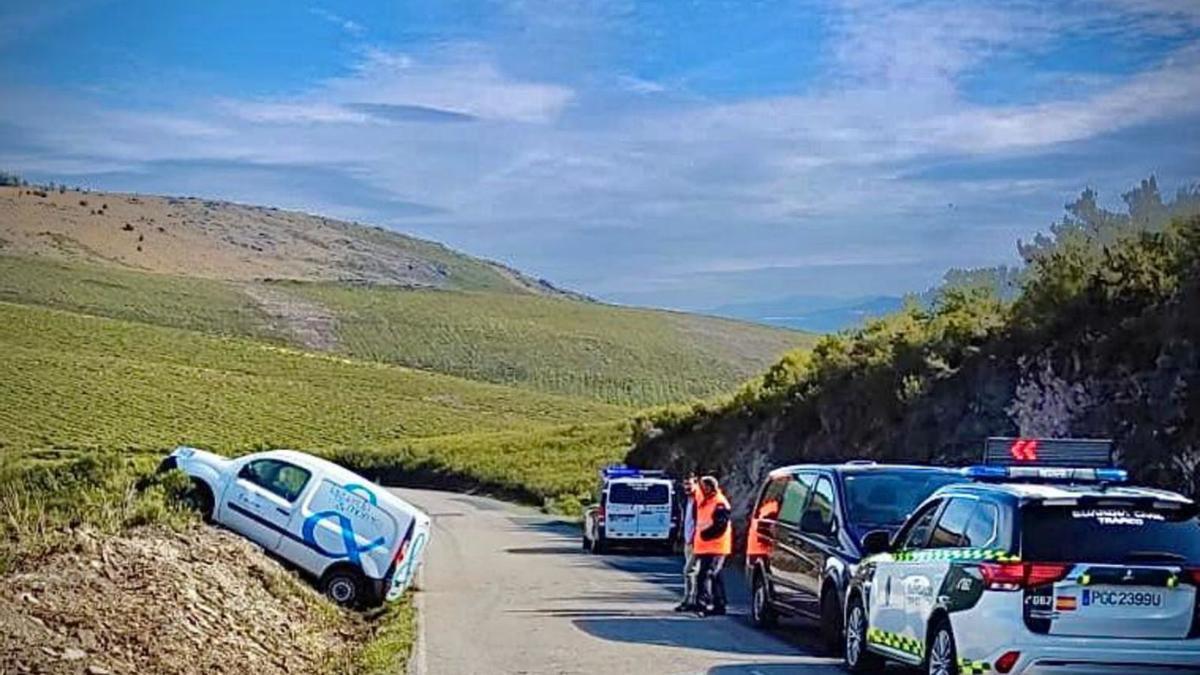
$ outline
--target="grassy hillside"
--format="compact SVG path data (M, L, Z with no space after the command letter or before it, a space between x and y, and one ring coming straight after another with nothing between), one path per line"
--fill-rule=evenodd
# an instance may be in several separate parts
M4 256L0 255L0 301L49 307L75 312L222 335L269 337L268 318L255 301L235 284L223 281L101 268L95 266Z
M341 351L357 357L395 363L487 381L632 405L667 402L709 396L745 380L787 350L811 341L808 335L708 317L527 296L343 287L334 285L288 284L285 290L321 304L343 318L336 327Z
M0 253L95 264L117 268L232 280L273 278L333 281L534 294L570 295L500 264L467 256L439 244L386 230L303 213L210 200L113 193L47 190L35 188L0 187Z
M508 430L525 426L618 418L624 410L596 402L544 395L391 366L300 352L246 340L213 338L185 331L0 303L0 382L0 442L7 448L59 445L112 447L135 446L165 447L185 442L225 449L241 449L264 445L315 447L376 444L452 433Z
M0 300L224 335L253 337L310 349L325 349L362 359L398 364L484 381L626 405L654 404L708 396L739 384L791 348L813 343L812 335L681 313L615 307L596 303L518 294L476 293L299 283L235 282L121 270L74 263L0 256Z

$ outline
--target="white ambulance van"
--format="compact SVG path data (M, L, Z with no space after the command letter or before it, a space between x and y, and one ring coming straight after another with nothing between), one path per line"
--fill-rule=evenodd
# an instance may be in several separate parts
M323 593L342 606L367 606L399 598L412 581L431 536L431 520L425 513L380 486L331 462L300 452L285 449L256 453L233 459L189 447L178 447L164 461L160 470L181 469L192 478L204 517L246 537L315 578Z
M597 554L605 552L614 545L653 547L667 552L672 548L678 527L674 483L662 471L650 471L619 466L605 468L601 473L600 502L585 513L583 540L584 549Z

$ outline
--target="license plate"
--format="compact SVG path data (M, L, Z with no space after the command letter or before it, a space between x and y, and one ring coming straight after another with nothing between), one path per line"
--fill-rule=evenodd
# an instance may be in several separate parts
M1135 590L1126 591L1118 590L1106 590L1084 589L1081 595L1081 604L1085 607L1093 606L1100 607L1161 607L1164 603L1164 593L1157 591Z

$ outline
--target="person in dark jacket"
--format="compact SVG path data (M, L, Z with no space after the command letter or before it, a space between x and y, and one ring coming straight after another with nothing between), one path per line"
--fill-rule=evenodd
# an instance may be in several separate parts
M696 507L696 527L693 551L699 561L697 602L700 606L698 611L701 616L722 615L726 613L726 596L722 573L725 561L732 551L731 507L727 498L721 491L717 479L711 475L701 478L701 498Z

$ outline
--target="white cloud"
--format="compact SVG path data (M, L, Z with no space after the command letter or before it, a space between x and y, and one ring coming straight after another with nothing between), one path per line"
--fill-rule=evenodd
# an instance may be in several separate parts
M350 35L356 37L362 36L366 31L365 27L354 21L343 17L320 7L314 7L309 10L311 14L319 17L337 26Z

